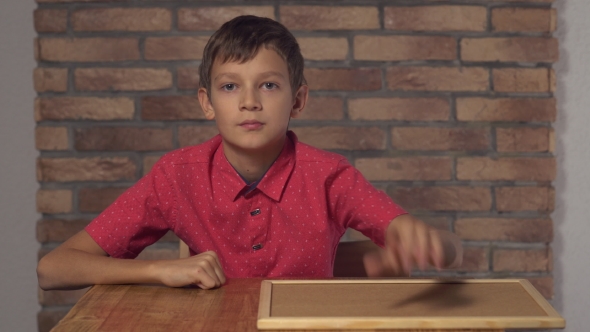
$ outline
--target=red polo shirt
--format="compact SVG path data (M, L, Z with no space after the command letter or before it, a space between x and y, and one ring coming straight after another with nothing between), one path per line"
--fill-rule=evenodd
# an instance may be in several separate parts
M86 227L87 232L110 256L120 258L134 258L147 246L154 243L170 229L189 245L192 254L212 250L217 253L227 277L277 277L281 276L332 277L335 253L339 240L348 227L358 230L382 246L384 242L384 231L391 220L405 212L384 193L375 189L343 156L317 149L299 142L294 133L289 132L282 152L253 190L248 192L248 185L225 158L220 135L202 144L177 150L165 155L155 164L150 173L140 180Z

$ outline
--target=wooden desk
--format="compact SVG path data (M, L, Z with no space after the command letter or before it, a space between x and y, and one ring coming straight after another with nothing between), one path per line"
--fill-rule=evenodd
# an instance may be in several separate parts
M98 285L90 289L52 331L188 331L257 331L256 325L261 283L262 279L233 279L219 289L211 290L169 288L158 286L118 285ZM504 330L460 330L465 331L500 332Z

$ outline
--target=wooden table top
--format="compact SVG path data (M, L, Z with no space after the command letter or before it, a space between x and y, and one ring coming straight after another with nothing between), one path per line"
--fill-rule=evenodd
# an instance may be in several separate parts
M97 285L90 289L52 331L194 331L258 331L256 326L261 283L263 279L230 279L222 288L211 290L203 290L196 288L170 288L162 286L140 285ZM503 330L484 330L488 332L499 332ZM467 330L475 332L479 330Z

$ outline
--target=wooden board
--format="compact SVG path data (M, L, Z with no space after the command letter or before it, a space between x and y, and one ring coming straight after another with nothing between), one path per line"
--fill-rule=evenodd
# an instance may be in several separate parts
M410 279L368 280L277 280L263 281L261 287L257 327L264 330L305 329L483 329L522 328L564 328L565 321L527 280L505 279L456 280Z

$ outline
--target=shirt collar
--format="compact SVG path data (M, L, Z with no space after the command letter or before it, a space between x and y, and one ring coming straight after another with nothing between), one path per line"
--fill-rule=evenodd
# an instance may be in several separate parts
M295 162L295 145L297 141L297 137L292 131L288 131L287 136L282 151L264 175L254 190L249 195L259 190L275 201L280 201L286 187L287 182L294 168ZM220 144L213 157L214 168L218 168L224 188L224 192L234 201L247 190L248 185L228 161L223 152L223 144Z

